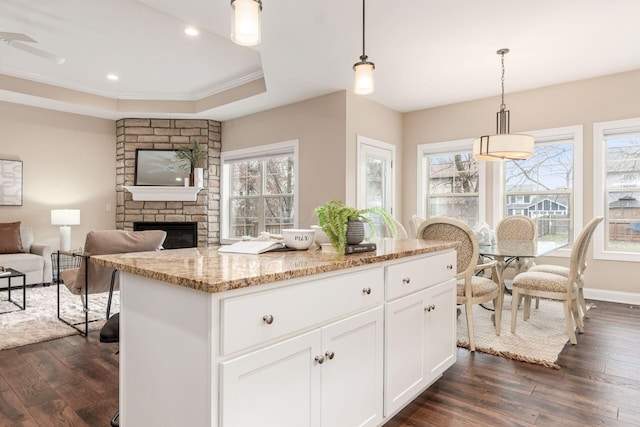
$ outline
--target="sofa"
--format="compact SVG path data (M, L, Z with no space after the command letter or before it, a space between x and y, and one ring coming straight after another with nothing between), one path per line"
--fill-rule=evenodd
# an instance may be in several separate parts
M35 243L32 228L23 225L19 222L11 223L0 223L0 266L12 268L25 274L26 285L39 284L48 284L52 282L52 246ZM0 277L0 288L7 288L8 279ZM17 282L14 278L12 285L16 286Z

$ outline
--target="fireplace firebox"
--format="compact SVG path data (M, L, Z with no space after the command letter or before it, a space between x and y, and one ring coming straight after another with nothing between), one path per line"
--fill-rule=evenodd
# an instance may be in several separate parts
M167 232L167 236L163 245L164 249L174 249L196 247L198 239L197 232L197 222L134 222L133 227L133 231L156 230L163 230Z

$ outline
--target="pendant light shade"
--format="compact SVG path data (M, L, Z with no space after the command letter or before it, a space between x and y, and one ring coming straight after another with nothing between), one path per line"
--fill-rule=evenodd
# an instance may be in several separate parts
M239 45L247 46L251 46L259 44L261 40L261 28L260 15L262 8L262 0L231 0L231 6L233 10L232 16L231 33L231 37L232 41Z
M362 34L362 54L360 57L360 62L355 63L353 67L355 74L354 92L359 95L366 95L374 92L374 75L375 63L367 61L368 57L365 53L365 0L363 0L363 5L362 9L363 11Z
M506 106L504 100L504 76L505 72L504 63L504 54L509 53L509 49L499 49L496 54L501 55L502 67L502 99L500 110L497 114L496 123L496 135L481 136L473 141L473 155L476 160L492 161L509 159L510 160L521 160L533 156L534 146L534 138L528 135L520 134L510 134L510 111L506 110Z

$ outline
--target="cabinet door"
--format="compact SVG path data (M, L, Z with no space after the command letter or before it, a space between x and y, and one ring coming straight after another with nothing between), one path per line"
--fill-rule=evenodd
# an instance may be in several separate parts
M426 350L425 340L426 334L425 314L426 300L426 291L421 291L386 304L385 311L385 415L389 415L406 404L423 388L427 385L428 374L425 370Z
M435 380L448 368L456 362L456 280L453 279L426 290L426 334L426 361L428 382Z
M376 308L324 327L322 331L322 343L324 359L322 366L322 389L321 394L322 426L328 427L379 426L382 420L383 398L383 307Z
M221 381L220 390L221 406L220 425L227 427L244 427L248 426L275 427L289 426L294 427L319 426L321 365L315 361L315 357L321 355L321 331L317 330L239 357L221 364Z

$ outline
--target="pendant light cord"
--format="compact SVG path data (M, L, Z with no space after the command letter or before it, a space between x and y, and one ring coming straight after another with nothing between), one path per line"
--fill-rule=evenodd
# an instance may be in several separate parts
M501 110L504 110L506 107L504 100L504 96L505 88L504 90L505 82L505 72L504 57L505 53L503 52L501 55L502 74L501 81L502 92L501 99Z
M362 8L363 12L362 25L362 55L361 57L362 61L366 61L367 57L365 53L365 0L363 0L363 4Z

